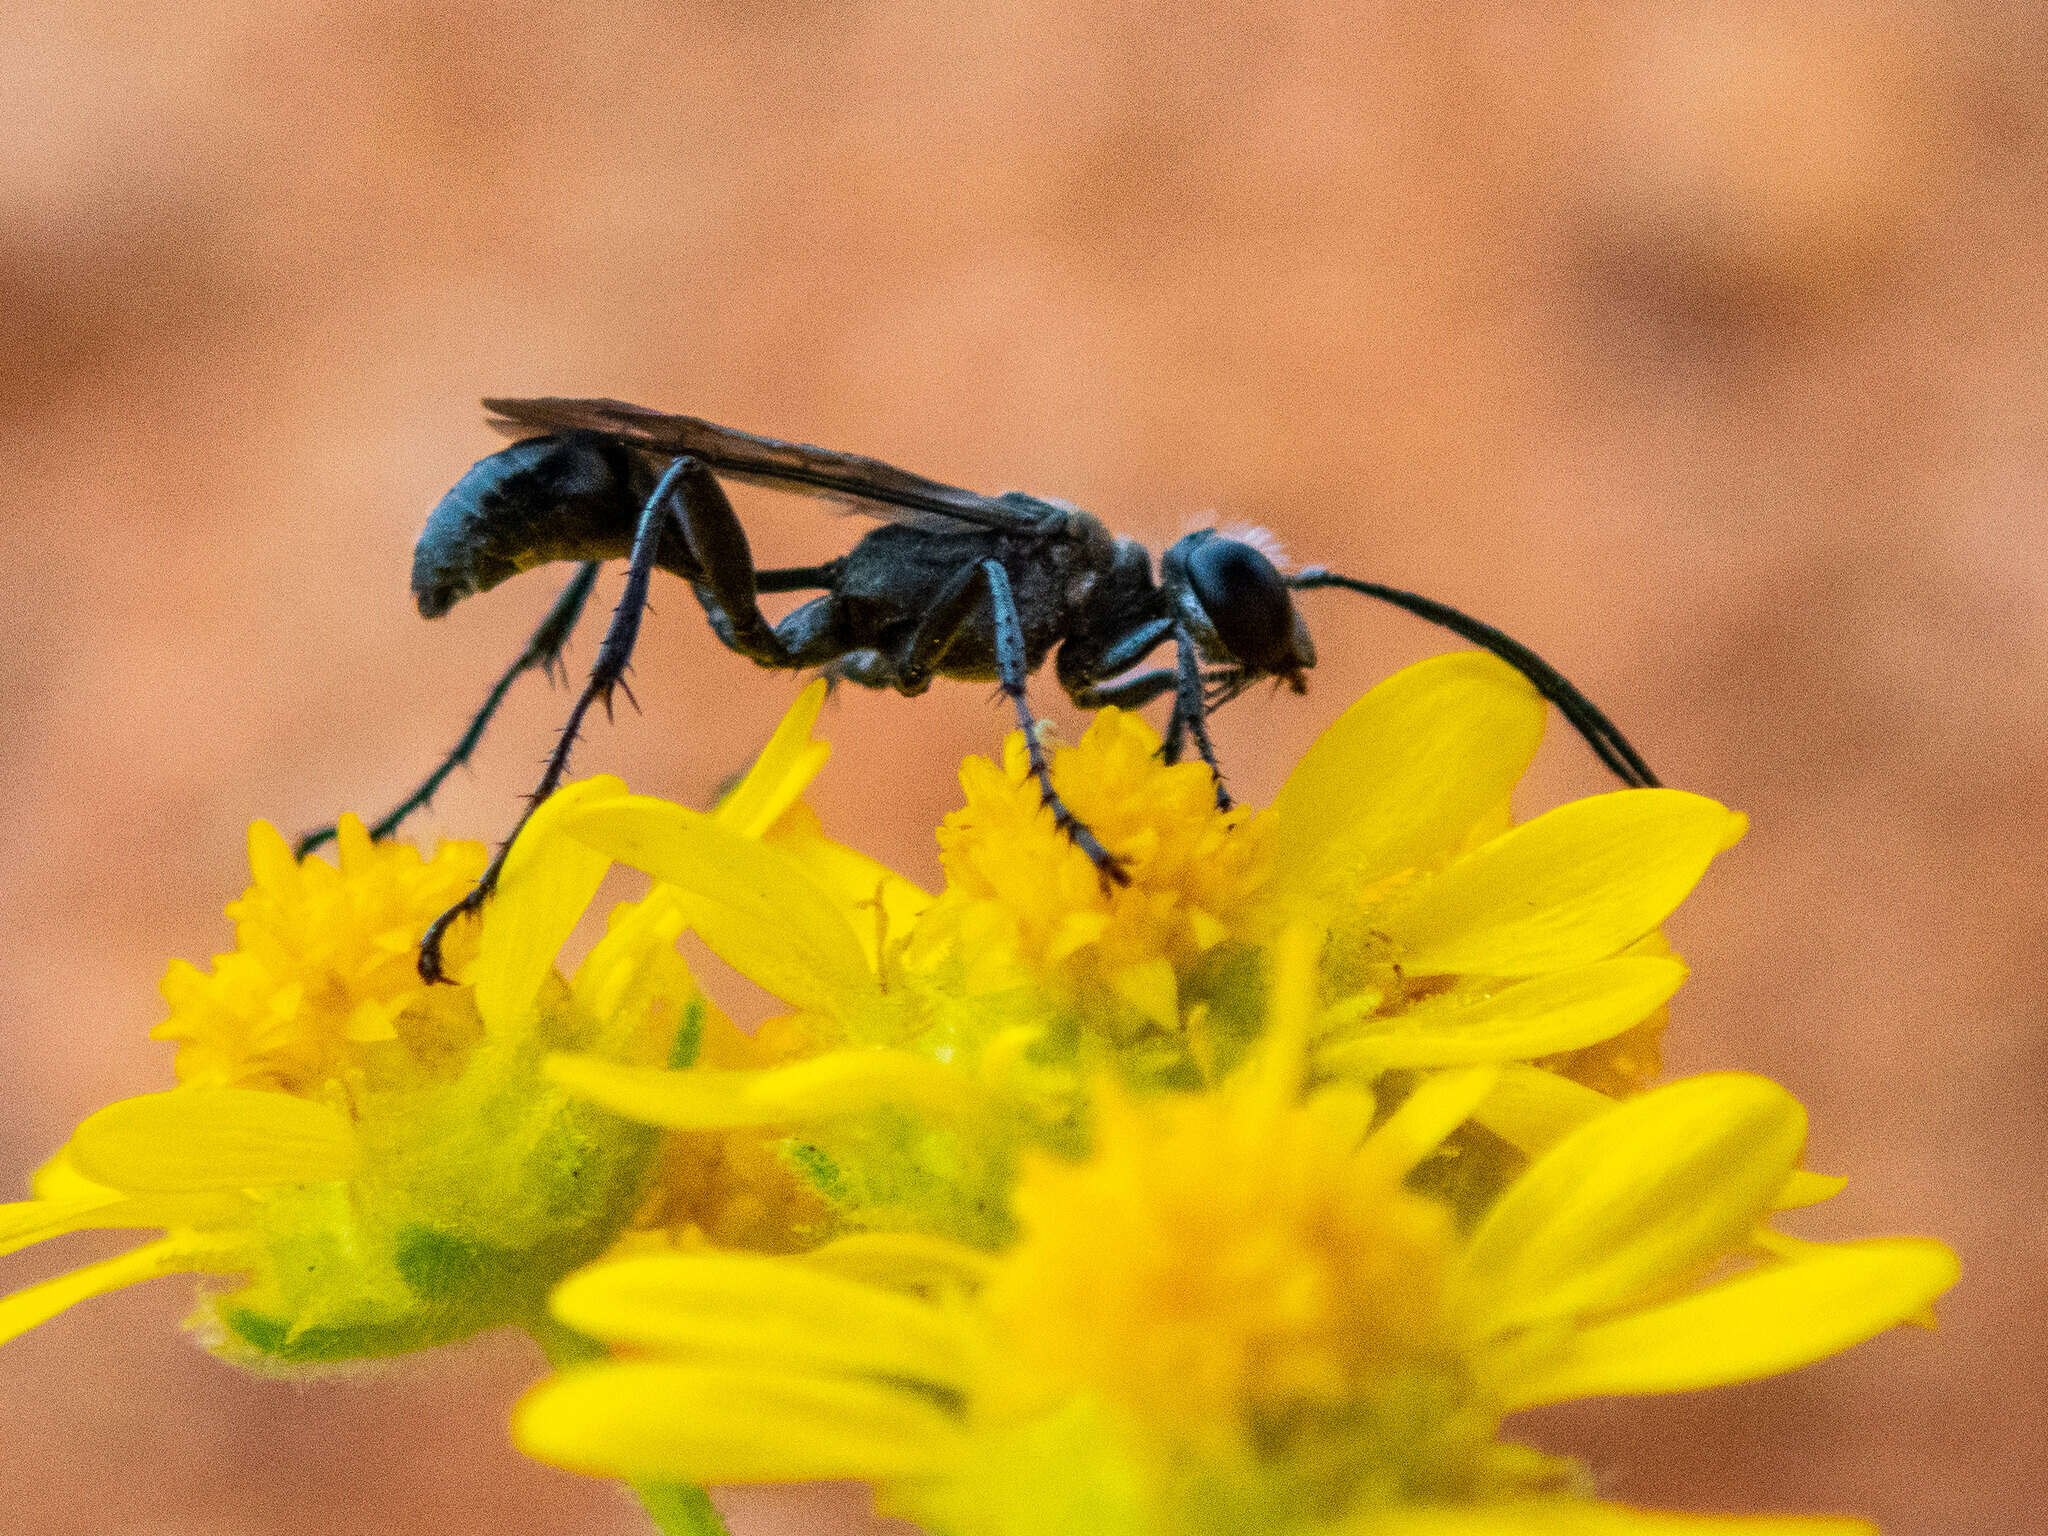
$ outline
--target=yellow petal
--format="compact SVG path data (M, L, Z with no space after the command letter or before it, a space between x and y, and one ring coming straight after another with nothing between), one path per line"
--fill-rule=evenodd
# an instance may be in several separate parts
M528 1393L514 1410L513 1440L526 1454L577 1471L639 1480L705 1484L901 1478L937 1473L958 1453L961 1434L954 1419L925 1395L881 1383L699 1367L650 1360L575 1367Z
M1837 1517L1700 1515L1647 1510L1595 1501L1562 1498L1465 1505L1414 1505L1377 1511L1335 1528L1331 1536L1878 1536L1876 1528L1863 1521Z
M640 902L621 904L610 914L605 935L592 947L571 981L571 993L585 1012L598 1020L629 1022L636 1028L659 1000L680 1006L696 989L685 964L673 950L687 923L682 907L667 888L659 886Z
M847 1278L796 1260L729 1253L651 1254L592 1266L565 1280L549 1300L555 1318L582 1334L633 1349L688 1356L700 1363L774 1371L878 1376L964 1390L967 1371L961 1326L931 1303Z
M1547 1151L1572 1130L1615 1107L1616 1100L1547 1070L1523 1064L1510 1064L1504 1068L1494 1089L1474 1113L1473 1119L1532 1159ZM1772 1210L1803 1208L1832 1198L1846 1187L1848 1179L1795 1169L1772 1199Z
M685 902L690 924L716 954L751 980L801 1009L836 1014L877 994L874 974L841 906L809 879L789 853L736 833L712 817L649 797L627 796L575 808L564 819L571 834L607 856L636 867L677 888Z
M0 1256L64 1235L82 1230L180 1227L214 1229L235 1224L247 1215L250 1203L239 1191L199 1191L126 1198L111 1190L88 1199L55 1201L35 1200L0 1206Z
M98 1193L71 1199L36 1199L0 1205L0 1256L94 1224L88 1218L95 1212L124 1202L117 1191L103 1190Z
M591 902L609 867L608 857L562 832L564 824L577 809L591 802L624 797L627 786L614 776L599 776L562 787L535 811L510 852L493 897L484 906L478 958L472 972L479 1012L487 1028L503 1033L522 1029L559 951Z
M1373 919L1406 971L1422 974L1523 975L1581 965L1612 955L1657 927L1695 885L1741 820L1715 801L1673 789L1619 791L1562 806L1453 861L1439 875L1391 898Z
M1422 1002L1391 1019L1380 1032L1356 1034L1324 1046L1318 1058L1329 1069L1369 1076L1394 1068L1436 1067L1530 1059L1597 1043L1637 1024L1675 992L1688 972L1678 961L1650 958L1618 958L1528 980L1476 1000L1448 994Z
M1191 907L1186 914L1190 937L1197 951L1205 954L1229 936L1230 930L1223 921L1211 913L1199 907Z
M1616 1101L1595 1090L1541 1068L1512 1063L1504 1068L1493 1090L1475 1111L1474 1119L1531 1158L1538 1157L1577 1128L1615 1108Z
M1612 1308L1739 1247L1796 1165L1805 1136L1806 1114L1790 1094L1764 1077L1718 1073L1682 1081L1643 1094L1586 1123L1537 1160L1497 1202L1467 1244L1464 1274L1471 1323L1481 1332Z
M82 1301L168 1274L225 1270L237 1267L232 1261L233 1248L216 1240L200 1240L182 1237L161 1239L115 1257L68 1272L0 1299L0 1344L9 1341Z
M1285 927L1274 944L1265 1036L1235 1077L1233 1087L1247 1107L1256 1104L1268 1115L1279 1113L1298 1100L1305 1073L1307 1050L1313 1025L1321 935L1308 924L1296 921Z
M816 817L806 805L791 805L771 828L764 840L790 854L804 874L841 905L873 968L880 969L884 943L900 942L933 900L931 895L878 861L826 836Z
M297 891L302 878L300 864L294 855L291 846L275 826L266 821L258 820L251 823L247 837L247 845L253 885L281 893Z
M721 800L713 815L740 835L760 839L801 795L830 757L830 744L812 739L811 733L829 690L825 679L817 678L806 687L785 714L771 738L741 782Z
M907 1052L871 1049L833 1052L792 1065L760 1071L670 1070L623 1065L594 1056L556 1054L546 1060L546 1075L572 1093L640 1122L682 1129L712 1129L795 1124L892 1105L950 1117L970 1113L983 1103L982 1091L962 1071Z
M1402 869L1431 865L1459 846L1471 825L1505 799L1541 740L1545 717L1543 700L1516 671L1491 656L1468 652L1441 656L1406 669L1371 690L1322 734L1294 770L1273 804L1276 878L1288 890L1313 896L1334 883L1366 884Z
M69 1202L108 1197L117 1192L88 1178L76 1168L68 1146L60 1149L35 1170L30 1179L31 1192L36 1199Z
M1773 1200L1773 1210L1782 1210L1802 1208L1821 1203L1832 1198L1846 1188L1848 1181L1845 1177L1824 1175L1805 1170L1794 1170Z
M1085 947L1098 941L1111 928L1112 916L1106 910L1068 912L1060 918L1046 945L1045 955L1048 965L1064 961Z
M232 1088L183 1088L119 1101L100 1110L78 1125L69 1149L78 1169L91 1179L126 1191L163 1192L234 1190L345 1179L357 1166L359 1151L353 1127L345 1116L324 1105L278 1092Z
M1490 1094L1498 1075L1497 1067L1477 1066L1435 1074L1424 1080L1374 1134L1363 1150L1363 1157L1383 1167L1394 1177L1405 1177L1470 1117L1474 1108Z
M1779 1374L1839 1352L1911 1319L1955 1283L1959 1270L1955 1254L1938 1242L1922 1239L1886 1239L1805 1249L1800 1259L1767 1267L1654 1308L1575 1331L1563 1353L1501 1384L1506 1408L1514 1409L1584 1397L1690 1391Z
M979 1288L995 1268L991 1256L948 1240L916 1233L857 1233L828 1242L802 1256L802 1262L869 1284L916 1291L956 1290L968 1293Z

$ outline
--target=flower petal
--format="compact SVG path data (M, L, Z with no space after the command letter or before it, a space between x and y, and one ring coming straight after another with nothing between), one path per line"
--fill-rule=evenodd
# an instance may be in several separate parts
M624 1065L594 1056L559 1054L547 1058L545 1074L572 1093L631 1119L674 1128L699 1130L794 1124L892 1106L952 1117L972 1112L983 1103L982 1092L965 1074L930 1058L880 1048L832 1052L787 1066L758 1071L697 1069L674 1071Z
M1829 1200L1846 1188L1849 1181L1846 1177L1825 1175L1801 1169L1793 1172L1773 1200L1773 1210L1782 1210L1804 1208Z
M1612 1503L1562 1498L1462 1505L1414 1505L1382 1509L1335 1528L1331 1536L1878 1536L1876 1528L1863 1521L1838 1517L1705 1515L1647 1510Z
M884 945L901 942L933 900L930 894L876 860L826 836L815 815L806 805L792 805L766 834L765 841L791 855L804 874L840 903L873 968L881 969Z
M231 1261L232 1247L217 1240L180 1237L160 1239L112 1258L73 1270L0 1299L0 1344L6 1343L84 1300L169 1274L231 1270L237 1266Z
M357 1166L360 1151L349 1119L326 1105L278 1092L235 1088L183 1088L116 1101L80 1123L69 1146L76 1167L90 1179L127 1191L166 1192L234 1190L345 1179Z
M1467 1244L1464 1271L1473 1326L1483 1334L1541 1319L1576 1316L1620 1305L1741 1245L1796 1165L1806 1132L1805 1111L1791 1095L1767 1078L1718 1073L1675 1083L1639 1096L1588 1122L1535 1162L1497 1202Z
M598 776L562 787L538 807L517 837L490 901L484 906L478 958L472 972L478 1009L488 1029L514 1031L523 1025L558 953L592 901L608 869L611 859L573 838L560 835L565 822L584 804L625 796L627 786L614 776Z
M1546 1069L1513 1062L1504 1068L1494 1090L1475 1112L1472 1118L1532 1159L1545 1153L1573 1129L1615 1108L1616 1100ZM1803 1208L1831 1199L1847 1186L1848 1179L1795 1168L1774 1197L1772 1210Z
M1486 1098L1498 1077L1496 1067L1475 1066L1434 1074L1425 1079L1372 1135L1361 1151L1361 1161L1385 1168L1390 1177L1397 1180L1406 1176L1469 1118L1475 1106Z
M957 1454L961 1437L957 1422L925 1394L876 1382L727 1370L643 1360L572 1368L529 1392L515 1408L512 1430L515 1443L528 1454L571 1470L641 1480L709 1484L915 1477L938 1471Z
M1111 991L1161 1030L1174 1030L1180 1023L1177 974L1171 962L1163 956L1152 956L1114 970L1108 978Z
M1737 838L1745 820L1711 799L1671 789L1624 790L1573 802L1525 824L1455 860L1439 874L1390 899L1373 920L1411 974L1525 975L1581 965L1613 955L1655 928L1688 894L1715 855Z
M0 1257L78 1230L189 1227L207 1229L230 1225L248 1214L248 1200L238 1191L198 1191L125 1198L110 1190L102 1196L68 1200L32 1200L0 1206Z
M945 1312L930 1303L786 1259L728 1253L653 1254L592 1266L565 1280L549 1300L555 1318L582 1334L634 1349L686 1355L698 1363L786 1372L879 1376L964 1391L968 1381L962 1327Z
M860 1282L897 1289L923 1291L951 1290L970 1292L979 1288L991 1273L995 1262L988 1254L945 1239L919 1233L854 1233L826 1243L802 1255L802 1262Z
M1505 1066L1492 1092L1474 1113L1475 1120L1533 1159L1543 1154L1572 1131L1615 1108L1616 1101L1593 1089L1534 1065L1515 1063Z
M1846 1349L1913 1318L1954 1284L1960 1270L1955 1256L1944 1244L1926 1239L1888 1239L1804 1249L1794 1262L1775 1264L1660 1306L1575 1331L1564 1352L1503 1383L1506 1408L1515 1409L1590 1396L1660 1393L1695 1390L1783 1373Z
M1328 1043L1318 1055L1327 1068L1369 1076L1394 1068L1438 1067L1529 1059L1598 1043L1640 1022L1671 996L1686 977L1686 968L1674 959L1618 958L1530 979L1475 1001L1452 993L1417 1004L1392 1019L1392 1027L1378 1033L1360 1033Z
M810 735L830 689L822 676L809 683L785 714L770 739L740 783L721 799L713 815L741 836L760 838L795 803L831 756L830 744L813 739Z
M1505 799L1541 741L1545 720L1544 701L1516 671L1489 655L1467 652L1441 656L1406 669L1371 690L1326 730L1293 771L1274 802L1276 880L1311 897L1336 883L1367 884L1399 870L1432 864L1454 850L1477 820Z
M125 1203L117 1191L106 1190L99 1193L66 1200L36 1199L0 1205L0 1255L4 1255L97 1223L90 1220L94 1213Z
M636 867L677 888L684 899L692 927L715 953L750 979L799 1008L835 1015L878 994L873 972L841 906L813 882L789 853L739 834L710 816L649 797L623 796L576 807L563 819L568 832L604 855Z

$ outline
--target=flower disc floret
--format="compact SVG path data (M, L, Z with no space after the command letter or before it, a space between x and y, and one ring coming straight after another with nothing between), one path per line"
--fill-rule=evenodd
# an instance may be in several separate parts
M418 939L425 926L471 887L489 856L481 843L444 843L430 858L406 843L371 841L358 818L343 816L337 834L338 867L318 858L297 861L277 828L260 821L251 826L248 843L253 885L225 909L237 934L235 951L216 957L210 974L182 960L172 961L160 988L172 1012L152 1035L178 1043L176 1070L181 1083L210 1086L269 1087L302 1095L346 1074L368 1047L396 1039L403 1021L423 1043L467 1032L468 1000L458 989L427 987L415 967ZM477 948L473 923L452 930L446 952L450 975L465 976Z
M1254 1428L1356 1405L1421 1372L1436 1373L1448 1356L1438 1317L1454 1233L1444 1207L1403 1191L1393 1170L1360 1163L1357 1101L1332 1102L1316 1112L1262 1115L1234 1095L1201 1095L1139 1105L1108 1089L1098 1108L1097 1152L1080 1165L1036 1157L1023 1175L1015 1199L1024 1237L984 1296L998 1330L1019 1344L1017 1388L1047 1405L1078 1391L1095 1394L1175 1440L1226 1449Z
M1106 988L1164 1026L1179 1022L1175 978L1226 937L1241 910L1265 882L1270 866L1268 828L1252 810L1218 810L1212 774L1198 761L1169 765L1160 759L1161 738L1142 719L1114 708L1100 711L1077 745L1053 750L1052 783L1064 801L1126 867L1129 883L1108 882L1044 808L1021 732L1008 738L1002 765L970 757L960 772L966 804L943 821L938 837L949 886L920 928L919 946L948 950L969 960L971 985L991 987L1022 978L1069 995Z

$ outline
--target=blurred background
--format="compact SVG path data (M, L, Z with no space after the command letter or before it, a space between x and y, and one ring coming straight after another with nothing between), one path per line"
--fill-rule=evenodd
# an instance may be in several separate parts
M1667 780L1748 810L1755 829L1671 925L1696 974L1674 1010L1672 1068L1749 1067L1785 1080L1813 1110L1812 1166L1854 1177L1807 1233L1937 1232L1967 1263L1939 1334L1902 1333L1784 1380L1679 1400L1581 1405L1526 1428L1599 1467L1608 1496L1675 1508L1859 1512L1903 1533L2046 1531L2048 1380L2042 796L2048 789L2048 20L2034 4L1351 5L1187 3L439 4L200 0L175 7L13 0L0 42L0 590L8 623L0 657L0 1173L20 1177L96 1105L170 1082L155 985L167 958L223 948L251 817L301 830L347 808L380 813L439 755L552 596L538 575L424 625L407 595L411 542L428 507L494 439L474 403L480 394L605 394L882 457L963 485L1065 496L1154 541L1210 516L1268 524L1298 557L1451 600L1536 645L1613 714ZM0 1353L0 1524L50 1534L642 1530L616 1491L522 1462L502 1442L502 1411L537 1366L513 1339L311 1385L245 1379L179 1338L189 1287L171 1282L81 1308ZM798 686L722 652L675 585L662 588L633 682L644 709L591 739L578 764L698 804L753 751ZM929 881L959 757L996 748L1007 719L981 686L943 685L921 701L848 696L826 718L837 751L815 800L833 831ZM1453 643L1397 613L1333 592L1308 599L1323 661L1308 699L1247 697L1216 728L1237 787L1257 803L1342 706L1394 667ZM506 828L568 701L531 683L419 831L490 837ZM728 1502L742 1536L863 1529L857 1490L741 1493ZM859 531L803 503L738 493L766 564L822 559ZM1609 787L1591 756L1557 724L1520 810ZM10 1289L89 1257L84 1240L9 1260Z

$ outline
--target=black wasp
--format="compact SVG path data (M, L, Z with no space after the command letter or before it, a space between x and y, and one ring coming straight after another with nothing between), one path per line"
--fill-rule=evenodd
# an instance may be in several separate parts
M1507 634L1429 598L1314 567L1284 575L1254 543L1208 528L1185 535L1166 550L1155 579L1150 551L1077 508L1015 492L991 497L942 484L865 457L766 438L606 399L485 400L495 427L522 440L474 465L432 511L417 545L412 582L421 614L438 618L460 600L547 561L579 561L577 572L444 762L371 833L386 837L468 759L512 683L527 670L555 671L604 560L628 558L627 580L594 664L518 827L560 783L589 709L621 689L657 567L688 581L722 643L768 668L820 668L851 683L918 695L937 677L996 681L1015 707L1045 807L1109 882L1125 882L1125 869L1056 795L1026 696L1026 681L1057 645L1056 677L1078 706L1133 708L1172 695L1163 756L1178 762L1189 741L1214 776L1218 806L1231 805L1207 730L1207 715L1264 677L1302 693L1316 652L1291 593L1335 586L1397 605L1496 654L1528 678L1627 786L1655 786L1659 780L1604 714L1554 668ZM719 477L824 497L883 520L844 556L812 566L760 570ZM440 942L449 925L489 896L512 840L509 836L470 894L433 923L421 942L420 974L440 980ZM823 592L774 623L757 605L762 593ZM1175 665L1135 671L1167 643L1175 647ZM302 840L301 855L332 837L331 827Z

